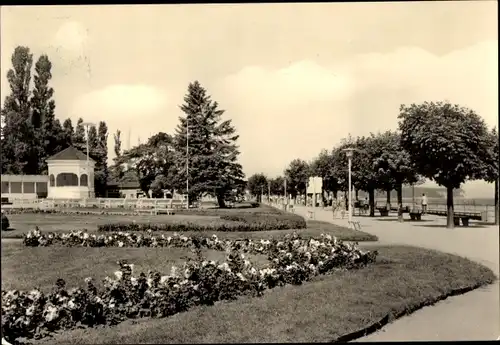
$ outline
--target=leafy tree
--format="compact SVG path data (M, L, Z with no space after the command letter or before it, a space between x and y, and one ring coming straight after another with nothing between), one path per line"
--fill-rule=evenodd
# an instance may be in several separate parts
M275 195L282 196L284 195L285 181L284 177L280 176L270 180L269 182L270 186L271 195Z
M213 101L199 82L195 81L188 86L188 91L184 98L184 104L180 106L186 117L179 117L180 122L176 129L175 139L174 143L175 147L178 174L175 183L178 189L186 191L186 178L189 182L189 197L190 201L196 200L204 193L215 195L220 207L225 207L225 199L238 185L244 185L242 166L237 161L240 152L236 143L238 136L230 120L221 121L224 110L219 109L218 103ZM185 149L189 146L189 152Z
M121 138L121 130L120 132L119 128L113 136L114 140L114 152L116 157L120 157L121 153L121 147L122 143Z
M378 173L374 166L375 157L380 157L382 150L382 142L377 140L376 136L373 134L367 137L359 137L355 139L353 147L355 150L353 154L351 172L352 184L356 190L361 190L368 193L371 218L375 215L375 190L378 189L380 185Z
M485 177L484 164L485 160L488 156L488 148L485 140L488 130L483 120L472 110L445 102L426 102L422 104L401 105L399 117L399 127L401 131L401 143L404 149L409 153L418 173L434 181L447 189L447 228L454 228L453 190L458 188L467 180L481 179Z
M62 132L61 124L55 118L55 101L52 99L54 92L53 88L49 86L49 82L52 77L51 71L52 65L47 55L41 55L35 65L35 70L33 94L30 101L32 109L32 123L35 130L35 138L37 143L39 171L45 172L47 170L46 159L61 150Z
M29 99L30 93L31 70L33 59L30 49L26 47L18 46L15 49L11 59L12 67L7 73L7 77L11 92L11 94L6 96L1 112L5 122L2 132L3 136L2 143L1 157L2 163L2 174L38 174L38 169L37 148L35 138L35 130L33 126Z
M398 202L398 219L403 222L402 206L403 198L402 192L403 184L415 184L419 179L416 173L409 154L401 147L401 138L399 134L395 132L387 131L376 136L375 140L379 143L381 150L380 155L374 157L374 163L375 173L378 174L378 180L380 184L387 192L387 203L390 204L390 193L392 189L396 189Z
M268 182L269 182L266 176L262 173L258 173L253 175L248 178L247 187L251 195L257 198L258 202L262 202L262 197L261 199L262 194L267 194L268 190Z
M488 148L488 154L484 162L485 166L484 169L486 173L485 180L490 183L494 183L494 187L495 189L494 193L495 211L495 224L499 226L499 159L499 137L496 128L495 128L487 135L485 144Z
M100 121L95 135L96 135L95 139L92 137L96 127L92 126L93 130L89 134L89 142L96 146L91 151L96 162L95 177L95 187L96 195L101 196L105 196L108 177L108 168L107 164L108 156L107 142L108 134L108 129L106 124L104 121Z
M132 149L124 151L122 155L117 160L117 164L121 164L128 163L131 168L122 175L121 182L124 182L127 175L129 180L133 172L138 180L142 191L147 195L150 189L152 189L152 183L160 176L153 187L156 188L167 189L174 190L173 180L177 174L175 168L175 157L172 137L165 133L161 132L149 138L147 142L134 147Z
M63 131L62 136L62 141L61 145L63 149L73 144L72 142L74 134L74 130L71 119L67 118L63 123L62 127Z
M303 160L299 159L294 159L285 170L284 174L287 181L287 189L289 188L292 198L296 198L298 194L302 194L306 195L307 187L308 180L310 175L310 168L307 162Z
M109 169L109 178L113 181L117 182L116 181L120 180L120 179L123 174L123 169L124 171L122 164L120 164L120 158L122 154L121 145L122 145L121 136L121 131L117 130L115 134L113 135L114 141L114 152L115 154L114 163Z
M76 126L73 135L72 141L72 145L79 150L83 152L86 152L86 138L85 127L83 126L83 122L84 122L82 118L78 118Z

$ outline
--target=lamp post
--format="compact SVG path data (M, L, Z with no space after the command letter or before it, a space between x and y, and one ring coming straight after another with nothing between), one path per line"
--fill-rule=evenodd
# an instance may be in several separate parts
M345 151L348 159L348 190L349 188L348 195L348 217L349 225L352 221L352 204L351 200L352 196L352 183L351 178L352 158L354 149L352 148L347 148L342 151Z
M91 194L90 183L91 180L90 175L89 153L89 132L90 126L95 126L95 124L90 122L85 122L81 124L85 127L86 137L86 153L87 159L86 163L87 167L87 176L88 198L91 198Z
M186 116L186 128L187 132L186 151L186 187L187 191L186 196L186 209L189 209L189 123L188 116Z

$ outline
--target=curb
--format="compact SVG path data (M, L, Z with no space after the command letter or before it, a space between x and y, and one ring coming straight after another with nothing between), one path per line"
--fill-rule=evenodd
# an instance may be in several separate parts
M409 307L403 311L398 313L390 313L388 314L378 321L362 329L340 336L331 342L335 343L347 342L361 338L376 332L391 322L400 318L411 314L416 311L428 306L431 306L448 298L464 294L473 290L493 284L494 282L486 284L477 284L473 286L453 290L446 294L429 301L422 302L421 304Z

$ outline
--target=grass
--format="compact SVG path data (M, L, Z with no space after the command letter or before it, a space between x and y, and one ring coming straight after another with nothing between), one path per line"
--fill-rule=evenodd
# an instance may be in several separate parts
M431 304L461 289L471 289L493 282L496 278L492 271L481 265L457 256L424 249L404 246L381 247L369 246L380 251L380 256L376 263L366 268L319 277L300 286L288 286L271 290L259 298L242 298L236 301L219 303L211 307L200 307L163 319L148 319L130 320L113 327L67 331L50 338L39 340L35 344L68 344L99 343L103 344L134 343L231 343L254 342L331 342L340 337L367 327L386 317L401 316L422 306ZM77 275L82 266L99 263L96 258L86 257L87 264L82 264L72 273ZM149 255L142 260L156 260ZM44 274L38 271L36 275L47 274L47 267ZM5 265L2 252L3 270ZM78 260L86 259L81 255ZM38 260L30 259L32 263Z
M22 235L33 229L37 226L43 231L58 232L64 232L75 230L86 229L91 232L97 231L97 226L101 224L121 222L130 222L134 220L139 223L140 222L162 223L178 220L188 220L194 222L213 222L217 217L213 215L199 215L195 214L183 215L131 216L103 215L79 215L49 214L28 214L19 214L9 215L12 231L1 231L1 238L22 238ZM373 235L360 231L350 229L325 222L312 220L308 220L306 229L275 230L251 232L215 232L211 231L203 232L184 232L187 236L195 233L210 236L215 233L220 238L226 238L230 239L241 238L261 239L278 238L290 233L297 232L306 237L316 237L323 233L332 235L343 241L378 241L377 237Z
M126 260L130 263L136 264L134 270L147 273L148 270L156 270L163 273L168 274L172 265L182 265L191 254L188 249L178 248L115 248L63 247L59 246L47 247L26 247L20 242L14 242L2 243L1 259L2 267L2 279L1 284L2 290L8 289L28 290L38 286L45 292L50 292L58 278L64 278L70 287L84 285L84 279L89 276L94 278L98 284L107 276L112 276L119 268L117 260ZM224 252L205 250L204 254L210 260L223 260L225 256ZM267 257L260 255L248 255L252 261L259 265L267 264Z

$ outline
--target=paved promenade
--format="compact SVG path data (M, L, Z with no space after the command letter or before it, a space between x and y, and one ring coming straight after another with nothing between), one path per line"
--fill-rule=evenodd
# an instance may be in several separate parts
M485 288L478 289L460 296L451 297L430 307L426 307L408 316L402 318L386 326L381 330L366 337L359 339L359 341L440 341L463 340L496 340L500 335L500 286L498 282ZM361 230L378 236L379 240L378 244L401 244L427 248L458 255L481 263L490 268L498 275L500 270L499 259L499 229L495 226L473 227L466 228L458 227L452 230L445 228L446 219L442 217L424 216L424 221L420 223L409 222L399 223L396 216L371 218L362 216L353 218L361 224ZM344 226L348 225L347 219L334 219L331 211L315 208L315 219L325 221ZM294 212L305 217L309 208L296 206Z

